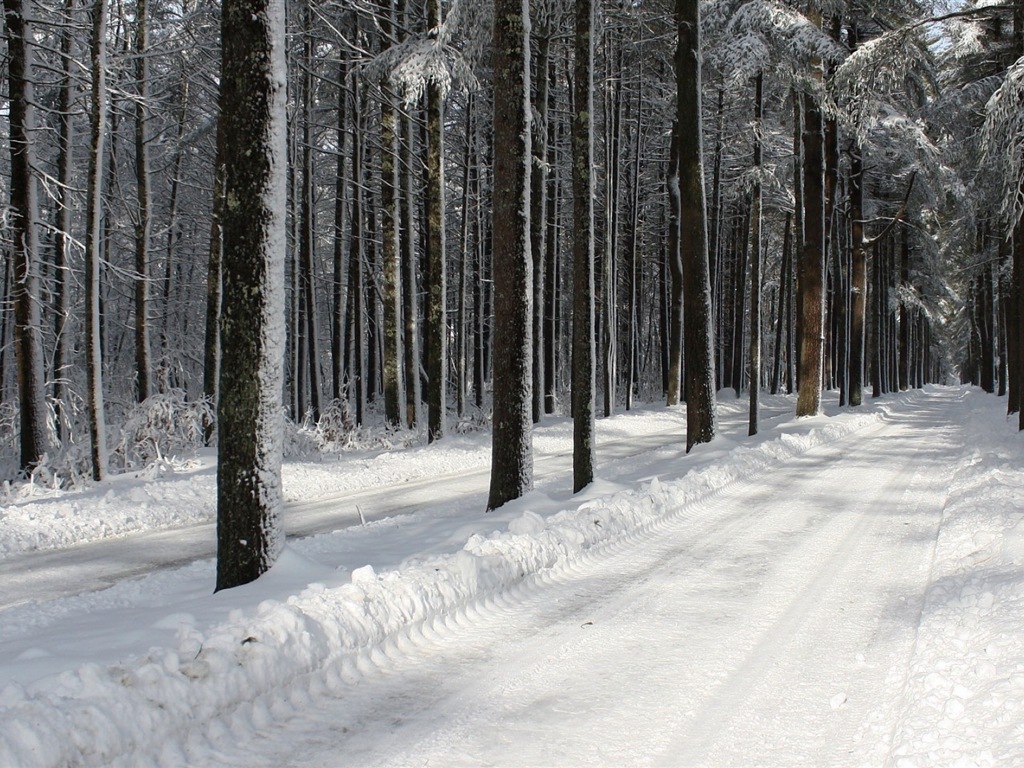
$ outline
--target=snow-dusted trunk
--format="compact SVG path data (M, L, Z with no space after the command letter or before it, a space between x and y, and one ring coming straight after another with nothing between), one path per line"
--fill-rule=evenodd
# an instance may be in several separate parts
M796 416L811 416L820 413L823 361L823 282L825 242L825 185L824 130L822 113L815 94L808 93L803 96L803 156L804 233L799 272L801 299L798 309L798 321L800 328L800 360L798 374L798 398ZM811 63L812 75L820 80L822 75L820 59Z
M357 72L353 76L353 88L354 104L352 142L352 174L353 184L349 246L348 285L348 307L349 317L346 347L351 352L351 364L349 368L349 379L353 390L356 424L363 425L366 416L367 400L366 322L364 284L365 280L364 260L365 256L364 227L364 213L365 195L363 167L365 122L361 112L361 104L365 103L365 87L361 83Z
M304 46L302 168L300 254L303 297L306 362L308 374L309 407L314 421L319 420L321 409L321 396L319 358L319 333L315 285L317 280L315 270L317 231L315 200L314 132L315 86L314 68L316 64L314 52L313 18L311 6L307 3L303 13L305 32Z
M11 211L14 269L13 298L15 309L15 348L20 409L20 465L23 470L29 470L40 461L49 447L46 426L45 385L38 277L39 249L38 222L38 191L34 174L35 106L33 82L34 72L32 48L34 33L28 14L30 3L25 0L4 0L4 13L7 26L11 171Z
M217 590L252 582L273 564L283 544L281 513L282 394L284 338L284 276L286 195L286 111L285 11L283 0L225 0L222 7L222 69L220 112L225 124L226 203L223 224L223 282L225 299L221 314L222 359L219 402Z
M73 216L71 183L74 170L74 119L72 108L77 90L76 81L71 72L76 51L75 34L69 23L61 31L61 58L63 66L58 108L60 118L60 131L57 168L58 177L56 229L54 236L54 330L55 342L53 368L53 383L54 413L57 439L62 442L65 438L67 375L70 362L70 295L68 273L72 241L71 231ZM64 12L69 22L77 16L77 0L65 0Z
M863 193L864 175L862 149L858 145L851 151L849 188L851 233L851 304L849 370L849 405L860 406L863 401L865 330L868 286L867 281L867 258L864 236L864 197Z
M427 315L428 439L432 441L442 438L446 430L447 339L447 292L445 222L444 125L444 90L441 83L433 79L427 86L427 193L426 197L427 257L429 278ZM441 0L428 0L428 30L439 30L442 21Z
M540 423L544 410L544 391L546 359L544 301L546 272L544 258L546 254L548 169L547 164L548 141L549 79L548 74L552 33L547 24L538 36L536 79L536 106L538 120L534 126L533 143L534 160L531 178L531 249L533 261L534 289L533 334L534 338L533 363L533 395L532 416L534 423Z
M405 339L404 353L405 399L405 422L410 429L421 421L422 386L420 372L421 351L418 288L419 260L417 256L416 208L415 203L415 176L412 172L414 155L413 146L415 135L412 115L406 115L402 120L402 160L400 168L402 238L401 242L402 302Z
M346 156L349 144L347 111L348 95L347 77L348 69L346 60L343 54L339 59L338 78L336 137L338 152L336 163L333 245L333 299L331 319L331 366L332 398L339 401L342 397L345 372L345 319L347 307L345 285L345 217L348 182Z
M95 0L92 10L92 39L91 54L92 82L91 137L87 192L86 272L85 281L87 380L91 442L92 472L94 480L102 480L106 473L107 458L102 371L102 352L100 302L103 231L103 205L104 163L106 151L105 133L108 109L106 79L106 42L107 8L106 0Z
M396 127L397 116L392 90L385 76L381 83L381 215L384 316L384 344L383 381L385 416L389 424L396 426L402 424L402 409L404 398L404 380L402 375L403 347L401 316L402 283L398 207L398 191ZM382 49L386 50L390 45L393 32L393 0L382 0L380 15Z
M679 134L680 220L680 254L683 270L685 340L684 344L687 415L687 452L696 444L712 441L716 432L715 367L713 330L713 311L711 295L703 159L701 91L700 16L698 0L676 0L678 40L675 58L677 85L677 118Z
M215 410L218 400L220 357L220 334L219 321L222 299L221 272L222 250L222 222L225 206L225 157L226 149L225 120L219 119L217 130L217 153L214 172L212 210L207 265L205 340L204 347L204 396ZM205 438L208 445L213 437L215 425L210 424L207 428Z
M759 175L752 191L751 225L750 250L750 311L749 354L750 377L748 435L756 435L758 431L761 360L761 274L762 188ZM755 116L753 160L755 172L760 173L762 160L762 147L761 136L763 116L763 73L758 73L755 82Z
M666 177L667 189L668 225L666 258L669 272L668 305L668 326L666 333L668 344L666 388L667 406L679 405L683 397L682 389L683 361L683 272L680 247L680 230L679 123L674 121L672 130L669 165Z
M602 322L602 345L601 370L603 401L603 415L608 418L614 414L617 397L618 373L618 212L620 186L621 104L622 47L612 35L605 37L605 56L608 68L607 81L603 90L605 98L603 107L605 127L604 219L603 250L601 262Z
M576 493L593 481L596 461L595 412L596 356L594 330L595 302L593 184L593 103L594 11L591 0L577 0L575 27L574 109L572 138L573 232L573 324L572 353L572 410L574 429L573 489Z
M781 384L781 371L784 358L788 361L788 349L784 348L784 334L788 327L789 309L789 296L792 231L792 214L787 212L785 218L782 251L782 261L780 266L778 298L778 308L776 320L774 354L770 386L770 391L773 395L779 393Z
M533 489L532 423L532 309L533 291L530 237L530 202L531 142L529 92L529 0L496 0L493 39L494 88L494 177L492 226L495 303L492 452L492 462L488 509L495 509Z
M136 174L137 218L135 228L135 270L134 283L135 323L134 332L137 386L137 398L140 403L150 396L151 368L149 333L149 288L148 269L152 222L152 200L150 174L148 125L149 119L149 14L147 0L136 0L136 19L135 46L137 91L135 109L135 162Z

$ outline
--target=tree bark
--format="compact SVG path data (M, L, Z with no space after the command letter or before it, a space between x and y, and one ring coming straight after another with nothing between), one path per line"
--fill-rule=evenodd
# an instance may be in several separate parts
M711 441L716 433L715 374L713 328L713 310L711 297L701 123L701 80L700 15L698 0L676 0L678 41L675 59L677 83L677 119L679 127L680 224L681 261L683 265L686 387L687 413L687 453L697 444Z
M430 280L428 287L428 338L427 342L428 406L428 440L432 442L442 438L446 432L447 348L447 279L445 227L444 120L444 92L441 84L432 80L427 87L427 134L428 138L426 170L427 174L427 257ZM428 0L428 30L439 30L442 21L441 0Z
M494 139L493 244L495 304L494 408L493 412L491 481L487 509L492 510L522 495L533 488L532 421L532 372L533 288L530 243L530 199L531 145L529 87L529 0L496 0L493 44L494 68Z
M761 233L762 199L761 183L758 178L752 192L751 226L750 313L750 328L749 351L750 378L748 434L752 436L758 433L761 351ZM760 135L763 116L763 73L758 73L755 82L755 139L753 155L754 169L759 172L762 162L762 146Z
M135 163L136 167L137 217L135 236L135 266L134 287L135 309L135 347L138 402L142 402L149 397L151 381L151 366L149 332L149 288L148 269L152 224L152 199L148 145L149 79L149 16L147 0L136 0L136 30L135 45L137 92L135 134Z
M34 30L28 15L30 4L25 0L4 0L4 14L7 27L11 174L11 216L14 266L13 299L15 310L15 350L19 399L20 429L20 466L23 471L29 471L37 465L49 448L46 426L45 384L39 303L38 264L40 259L38 225L38 191L34 170L35 114L33 45Z
M595 304L593 182L593 104L594 12L591 0L577 0L575 26L574 110L572 133L573 235L573 313L572 362L572 407L574 430L573 471L573 492L578 492L593 481L596 461L595 416L596 356L594 329Z
M283 380L285 211L286 203L286 110L285 13L283 0L224 0L222 7L222 38L221 117L225 122L226 207L224 212L223 286L231 301L223 302L221 314L222 361L218 413L218 518L217 591L253 581L274 563L283 544L280 468L282 449L281 401Z
M803 98L804 108L803 150L804 180L804 237L800 263L801 301L798 318L801 354L798 375L798 389L797 416L812 416L820 413L823 363L823 311L825 232L825 195L824 180L823 123L821 110L813 94L805 94ZM817 79L821 77L821 64L817 62L813 65Z
M92 46L91 50L92 84L91 137L88 179L85 298L86 302L86 334L87 382L90 422L92 471L94 480L100 481L106 476L107 464L106 433L103 389L100 293L103 232L103 191L106 124L107 120L106 63L107 0L95 0L92 12Z

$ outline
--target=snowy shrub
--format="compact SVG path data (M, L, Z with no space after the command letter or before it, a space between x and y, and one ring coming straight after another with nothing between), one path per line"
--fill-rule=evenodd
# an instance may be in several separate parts
M475 409L470 413L468 413L459 418L454 427L455 434L469 434L489 430L491 425L491 420L490 415L479 409Z
M322 448L329 446L344 446L349 440L355 428L355 423L348 402L343 399L333 399L323 410L315 429L316 437Z
M171 389L152 396L129 410L118 441L110 456L111 466L124 470L142 468L180 454L193 453L204 444L205 431L214 419L214 413L208 399L189 400L185 391L180 389Z

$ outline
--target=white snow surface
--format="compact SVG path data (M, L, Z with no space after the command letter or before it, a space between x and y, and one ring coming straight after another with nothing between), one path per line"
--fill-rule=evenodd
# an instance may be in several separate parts
M1004 414L1006 401L971 389L931 387L849 410L826 398L825 416L794 420L792 398L764 397L759 436L746 438L745 401L720 398L720 438L685 455L685 410L652 406L598 422L599 480L571 497L571 423L555 418L536 430L537 491L485 515L489 435L456 436L423 448L346 455L284 466L285 524L293 535L276 567L254 584L213 595L213 456L176 460L76 492L37 489L0 508L0 766L682 766L988 767L1024 765L1024 439Z

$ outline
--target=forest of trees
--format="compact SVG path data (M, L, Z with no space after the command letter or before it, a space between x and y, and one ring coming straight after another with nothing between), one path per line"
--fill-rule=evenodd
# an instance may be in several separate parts
M823 389L838 390L841 406L859 407L867 396L958 379L1004 396L1024 428L1024 1L681 0L5 0L1 191L4 207L0 293L0 448L6 480L42 473L61 484L130 467L131 428L159 419L270 473L300 425L328 432L382 424L439 441L450 431L492 424L495 448L490 508L522 493L531 484L530 425L558 413L575 422L574 488L594 477L594 419L654 401L688 403L687 449L714 436L716 391L750 397L750 432L756 432L759 391L798 393L797 415L818 413ZM255 99L274 112L271 124L253 112Z

